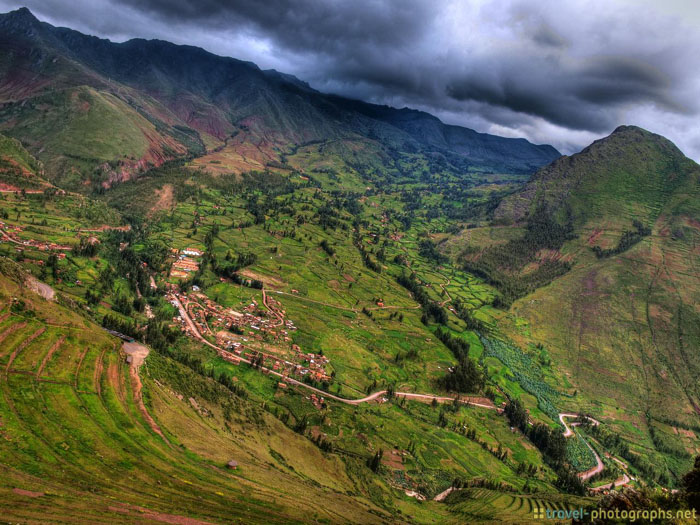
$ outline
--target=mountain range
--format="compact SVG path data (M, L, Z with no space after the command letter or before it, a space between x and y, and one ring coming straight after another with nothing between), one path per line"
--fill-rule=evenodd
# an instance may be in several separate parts
M0 105L0 130L22 140L46 165L48 173L67 180L66 171L80 171L88 179L100 165L111 180L128 178L130 174L175 158L226 147L229 141L254 144L261 164L278 160L292 144L360 138L378 142L381 148L443 157L463 170L467 169L528 173L560 156L552 146L532 144L523 139L504 138L444 124L430 114L405 108L401 110L320 93L294 77L271 70L264 71L249 62L217 56L199 48L175 45L164 41L135 39L119 44L38 21L27 8L0 15ZM231 171L242 171L256 165L247 163Z
M319 92L293 76L188 46L138 38L120 44L38 21L27 8L0 15L0 515L11 522L266 523L524 523L577 509L691 509L699 492L700 417L700 167L664 137L634 126L623 126L575 154L562 156L552 147L448 125L426 112L388 107Z

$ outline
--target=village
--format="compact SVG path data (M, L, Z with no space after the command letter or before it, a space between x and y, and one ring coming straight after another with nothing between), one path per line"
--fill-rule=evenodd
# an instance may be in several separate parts
M56 243L44 241L38 241L33 239L25 240L20 239L16 234L24 232L24 227L18 226L6 225L4 222L0 221L0 241L13 243L21 247L33 248L42 251L59 251L58 258L62 259L66 257L66 252L72 250L73 247L69 245L61 245Z
M292 333L297 329L293 321L287 318L282 304L263 289L261 305L254 297L239 311L225 307L212 300L195 285L188 292L172 285L166 297L181 312L171 320L187 335L199 339L213 339L219 355L233 364L239 364L242 359L252 363L264 373L274 372L284 377L295 377L319 383L330 383L333 377L328 372L330 361L325 355L303 351L292 339ZM195 270L185 270L190 266L198 266L196 258L203 254L197 250L189 248L177 252L175 265L186 275ZM282 381L280 388L287 387ZM170 276L176 277L174 269Z

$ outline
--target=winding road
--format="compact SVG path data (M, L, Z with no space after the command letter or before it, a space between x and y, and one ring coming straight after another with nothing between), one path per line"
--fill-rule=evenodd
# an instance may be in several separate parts
M574 433L566 422L564 418L579 418L580 416L579 414L571 413L559 413L559 419L565 429L564 436L566 439L574 435ZM600 422L589 416L583 416L587 419L595 426L599 426ZM579 423L572 423L571 426L575 426Z
M587 440L583 440L595 457L596 462L596 466L578 474L579 477L584 481L603 471L605 467L603 461ZM564 436L566 438L573 437L575 433L566 422L566 418L579 418L580 414L566 413L559 413L559 419L565 429ZM628 484L630 480L626 473L623 476L611 483L590 490L596 492L619 486ZM600 422L589 416L583 416L595 426L599 426ZM610 455L610 457L621 465L625 464ZM572 423L571 426L575 426L579 423Z
M323 396L348 405L357 405L373 401L383 397L389 392L385 390L378 391L359 399L349 399L335 395L269 369L263 368L268 374L278 377L289 384L295 385ZM394 392L395 397L431 402L434 400L439 403L452 403L457 399L460 403L496 411L502 413L503 409L485 401L481 397L477 402L472 398L441 396L430 394L423 394L407 392ZM205 339L200 333L177 296L173 294L169 299L174 303L196 339L213 348L220 354L226 351ZM601 458L589 443L584 441L595 457L596 466L578 474L579 478L584 481L603 471L605 467ZM566 419L580 418L580 414L570 413L559 413L559 419L564 428L564 437L569 438L575 435L571 427L578 423L567 424ZM625 474L614 482L591 489L595 493L603 490L628 484L632 478ZM441 501L453 490L450 488L435 496L435 501ZM598 426L600 422L589 416L582 416L589 420L593 425ZM250 360L240 357L236 358L247 364L251 364Z
M358 405L364 403L373 401L386 395L388 390L382 390L371 394L363 398L357 399L351 399L345 398L335 395L269 369L264 368L269 374L280 378L287 383L298 386L322 395L327 398L349 405ZM169 298L179 310L180 314L185 321L194 337L203 343L215 349L220 354L226 351L204 338L198 330L182 303L176 295L172 294ZM406 392L395 392L394 396L433 402L433 398L439 403L450 403L455 401L456 397L442 396L438 396L430 394L422 394ZM494 410L500 413L501 409L492 404L488 404L482 400L474 401L469 398L457 398L460 403L467 405L479 407ZM251 364L250 360L237 356L237 359L247 364Z

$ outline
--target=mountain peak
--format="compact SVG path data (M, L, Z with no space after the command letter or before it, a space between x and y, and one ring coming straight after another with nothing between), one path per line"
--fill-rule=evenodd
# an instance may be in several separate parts
M583 149L579 154L587 154L593 151L615 155L619 153L616 148L622 147L636 143L640 148L642 143L653 144L662 148L672 155L681 158L685 158L685 155L667 138L637 126L631 125L620 125L611 134L607 136L595 141L589 146Z
M665 138L638 126L632 125L620 125L608 136L600 140L604 140L620 136L632 136L650 138Z
M30 36L34 35L34 30L39 28L41 22L39 21L29 9L25 7L3 14L0 14L0 26L7 30L26 34Z
M30 9L26 7L22 7L12 11L5 14L5 17L17 22L32 23L38 23L39 21L30 10Z
M660 200L687 186L690 175L698 172L698 165L688 158L667 138L636 126L621 126L608 136L594 142L579 153L558 159L537 171L528 184L518 193L503 200L494 213L497 219L507 222L525 220L539 203L545 202L549 210L556 210L567 204L580 224L591 218L621 220L620 216L633 217L647 221L655 219L650 212L658 208ZM640 206L646 213L637 210L634 206Z
M614 134L623 133L631 131L647 131L637 126L631 125L620 125L611 133Z

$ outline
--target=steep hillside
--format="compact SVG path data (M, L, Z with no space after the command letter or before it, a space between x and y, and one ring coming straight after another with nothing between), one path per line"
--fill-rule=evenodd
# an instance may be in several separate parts
M222 523L344 523L527 522L537 512L605 505L598 495L618 486L678 488L700 447L700 281L700 168L664 138L626 126L574 156L559 158L555 149L450 126L423 112L379 106L320 93L294 77L191 47L138 39L118 44L43 23L24 9L0 16L0 245L0 515L10 521Z
M479 355L480 338L465 329L465 322L445 308L443 326L423 318L424 308L409 293L400 256L411 258L413 270L429 284L420 301L435 303L431 315L437 315L440 286L455 301L488 302L493 291L473 277L449 267L437 267L418 249L425 237L424 210L401 244L388 245L384 256L373 248L385 212L400 208L405 197L416 194L415 184L380 206L383 195L337 201L336 196L298 178L263 173L226 186L220 179L170 165L106 191L107 200L131 216L131 228L109 207L76 194L39 195L10 193L0 200L3 236L0 251L54 290L59 304L43 301L8 284L7 297L21 297L41 319L62 304L69 308L73 325L85 326L85 348L115 340L96 328L98 323L148 342L151 352L140 370L145 412L174 449L169 450L129 390L133 376L116 349L104 354L102 394L120 398L131 416L122 419L120 406L107 405L102 419L119 418L123 431L153 444L138 456L129 455L120 430L113 435L72 433L75 427L95 428L62 406L75 400L67 385L46 403L48 413L58 404L62 411L50 420L61 429L57 446L69 446L70 460L105 479L95 485L94 508L86 509L85 500L43 496L72 495L82 480L73 470L49 487L32 478L17 482L29 470L24 461L9 456L0 463L18 474L7 482L8 507L30 492L43 494L9 514L20 521L40 508L57 519L85 515L94 521L137 506L155 512L215 522L231 521L219 511L218 498L256 515L240 515L251 522L291 521L315 512L319 521L391 521L430 522L451 517L450 503L427 501L447 491L454 479L514 496L484 493L481 516L509 516L518 523L531 503L568 509L582 500L560 492L559 466L512 427L499 408L505 396L469 382L447 384L444 379L458 356ZM484 366L500 389L525 396L507 368L488 355ZM37 368L64 331L56 325L52 338L37 339L23 372L38 360ZM235 359L221 349L233 337L248 361L258 349L265 352L264 366ZM326 378L300 374L312 353L326 365ZM179 480L189 481L205 503L196 507L190 497L178 502ZM174 298L185 301L201 332L191 332ZM526 379L544 389L552 373L532 368ZM30 439L47 439L39 420L31 419L24 428ZM191 248L209 252L206 257L181 258L173 253ZM164 210L152 211L153 195L170 195ZM72 377L73 361L51 368L62 377ZM285 362L298 364L286 380L278 375ZM19 313L4 318L8 329L25 321ZM121 488L127 478L135 490L109 491L105 486ZM591 467L585 452L577 464L581 471ZM223 469L231 458L240 464L235 473ZM12 383L8 396L22 396L20 386ZM533 416L552 422L547 415L533 407ZM356 220L361 226L357 235L347 235ZM244 324L226 328L218 319ZM491 500L499 500L498 513L489 509ZM11 353L21 343L7 338ZM142 484L158 488L135 494ZM267 511L256 506L261 498L269 503ZM216 309L207 320L201 307ZM359 510L348 510L343 501L352 501ZM116 498L103 506L101 494ZM405 394L393 398L388 388ZM463 403L452 401L460 391Z
M387 520L388 515L369 502L348 496L355 489L338 459L325 457L318 448L246 399L168 359L154 354L144 362L143 347L123 343L63 306L39 297L24 286L24 272L5 259L0 257L0 363L3 367L0 382L0 462L2 470L0 514L11 521L140 522L194 523L244 521L275 523L307 522L310 507L318 520L337 522L375 522ZM239 463L234 471L225 466L230 459Z
M50 186L48 182L43 179L43 166L23 147L19 141L0 134L0 191L4 192L21 190L40 191Z
M26 8L0 15L0 129L19 139L45 163L51 176L77 187L77 179L99 179L105 186L167 160L208 150L216 154L201 164L222 163L230 174L264 168L284 160L281 156L298 145L364 138L393 153L385 164L393 167L398 152L437 155L446 168L460 174L476 170L526 174L560 156L551 146L535 146L524 140L497 137L454 126L447 126L428 114L372 105L318 93L296 78L274 71L263 71L253 64L211 54L199 48L138 39L118 44L40 22ZM85 129L100 146L86 155L76 144L85 144ZM52 142L47 138L61 135L61 140Z
M485 236L472 233L458 241L467 268L481 272L514 302L510 313L521 319L519 329L511 329L512 337L523 341L544 344L577 393L570 405L603 417L618 419L617 430L629 440L644 443L645 452L638 451L665 470L670 480L686 469L691 455L698 450L697 416L700 414L700 167L687 158L669 140L636 127L622 127L580 153L557 161L539 171L523 189L501 202L494 214L499 222L520 221L525 225L524 233L515 233L513 239L495 245ZM517 227L500 227L501 230L524 231Z
M667 205L676 206L678 196L694 191L696 187L698 166L682 154L675 145L665 138L634 126L620 126L608 137L595 142L576 155L562 157L537 172L523 190L504 200L493 213L496 221L523 221L543 202L550 211L570 210L576 227L584 227L590 219L600 225L601 219L615 221L622 225L630 225L633 218L650 225L664 211L668 213L674 210L664 209Z
M73 187L91 183L109 185L117 181L128 179L131 174L145 171L149 167L162 164L166 159L187 153L185 147L174 139L159 133L156 126L117 96L109 92L99 92L87 86L39 95L0 111L6 122L0 129L15 137L45 160L46 169L57 183L66 184Z

